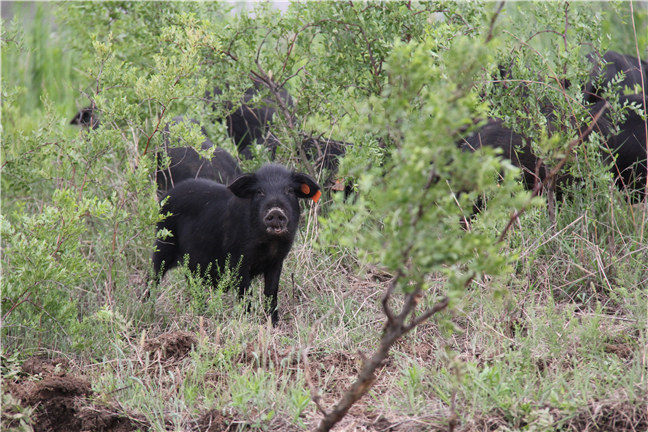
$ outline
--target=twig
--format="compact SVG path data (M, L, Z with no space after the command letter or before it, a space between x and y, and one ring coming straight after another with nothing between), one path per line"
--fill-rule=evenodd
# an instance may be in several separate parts
M503 8L506 2L505 0L501 0L499 4L497 9L491 18L489 29L485 42L486 43L490 42L491 39L492 41L494 28L495 23Z
M2 316L2 322L6 321L7 317L11 314L13 310L21 304L27 301L29 301L29 299L32 293L30 290L39 283L36 283L23 291L19 297L19 298L23 298L21 300L13 304L11 308Z
M258 71L251 70L250 74L255 77L268 88L274 98L277 105L287 122L288 130L291 135L293 140L297 145L297 149L299 157L302 163L307 169L309 174L315 177L316 175L312 166L309 162L301 141L299 141L299 134L296 132L297 128L296 121L294 112L289 109L284 99L280 93L280 88L268 74L264 70L258 62L257 63Z
M67 337L69 337L68 333L58 320L49 313L46 309L32 301L32 300L27 298L26 301L33 306L38 309L46 315L54 322L58 325L62 333Z
M151 134L151 135L147 137L147 142L144 150L142 154L142 157L146 155L152 138L158 130L162 119L163 118L167 108L166 106L163 106L163 109L161 113L158 117L158 120L154 130Z
M432 307L427 310L422 314L414 319L405 327L406 331L409 331L428 320L431 316L444 309L448 306L449 301L447 297L444 297L440 302L436 304ZM472 282L473 277L470 277L468 281L464 284L467 286Z

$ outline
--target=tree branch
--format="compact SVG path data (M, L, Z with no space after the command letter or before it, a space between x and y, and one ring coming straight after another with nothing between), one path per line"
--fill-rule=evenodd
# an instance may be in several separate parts
M388 287L382 298L381 303L382 303L383 311L386 315L388 324L394 322L395 318L392 310L389 306L389 300L392 294L398 280L402 274L399 270L397 275L393 278Z
M503 8L506 2L505 0L501 0L499 4L497 9L491 18L489 29L485 42L486 43L490 42L491 39L492 41L494 28L495 23Z
M402 311L396 319L387 322L380 341L380 346L370 359L365 362L356 380L346 392L336 406L321 421L316 430L318 432L324 432L328 431L345 416L351 406L365 394L371 387L376 378L375 372L382 364L384 360L388 357L390 349L396 341L416 326L405 326L402 317L404 318L414 311L416 302L409 302L404 306ZM446 296L438 303L431 308L423 315L416 320L426 316L428 318L438 312L446 308L448 304L448 300ZM420 292L420 287L416 290Z

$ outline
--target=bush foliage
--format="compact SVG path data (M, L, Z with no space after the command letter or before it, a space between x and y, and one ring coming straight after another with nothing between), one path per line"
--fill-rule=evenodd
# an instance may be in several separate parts
M231 371L248 336L258 333L261 307L247 313L222 291L236 278L231 274L213 291L191 275L171 275L171 281L149 301L136 301L147 286L155 224L159 219L154 173L166 123L177 114L198 119L216 145L230 150L249 171L271 157L259 144L251 161L239 156L221 120L255 79L272 84L262 87L258 98L274 98L276 88L285 87L295 102L278 110L272 130L281 143L276 160L327 179L299 154L304 134L351 142L336 174L354 187L352 195L330 194L307 212L293 260L281 283L285 303L296 304L301 294L318 298L299 323L284 340L301 343L318 328L334 333L333 315L342 307L341 326L371 327L372 342L362 332L346 334L319 354L342 347L355 353L361 340L373 347L380 329L379 296L371 297L372 311L346 316L357 300L323 295L320 286L336 285L341 293L351 291L349 273L362 278L373 271L398 277L400 294L422 286L428 294L423 303L447 294L452 299L437 338L450 350L435 360L436 378L424 378L430 372L397 356L404 369L396 381L410 399L396 403L403 412L419 412L416 396L434 389L444 408L462 401L473 422L481 413L506 412L514 428L535 417L539 425L553 415L528 401L550 400L555 408L560 397L545 398L521 390L537 353L527 332L514 355L487 337L481 341L510 359L509 363L460 362L450 339L480 326L470 320L469 302L483 287L493 310L479 313L505 321L510 329L537 310L516 302L515 289L522 287L562 323L568 312L555 303L581 310L641 317L632 331L638 341L646 342L645 299L648 274L646 207L629 207L613 183L600 151L605 138L593 133L565 167L575 178L553 217L547 217L545 200L521 189L518 170L491 148L479 153L462 152L457 143L493 116L530 138L534 150L549 167L557 166L591 114L581 92L593 66L586 54L598 57L609 48L646 56L646 7L629 14L627 6L564 2L514 3L499 11L496 3L433 2L295 2L282 11L265 2L251 12L233 10L232 5L209 2L78 2L19 7L2 29L2 164L2 357L59 351L84 358L124 358L146 332L183 328L220 335L221 330L236 335L214 352L204 343L192 353L192 389L179 405L196 398L241 410L253 404L260 414L250 423L273 424L274 408L263 405L280 393L289 411L280 414L301 429L310 399L304 374L277 386L275 371L259 358L256 375L233 375L229 401L220 400L201 378L211 367ZM91 103L97 107L101 123L97 129L79 130L68 124L75 111ZM103 386L133 385L126 400L156 393L133 382L125 363ZM179 126L173 130L198 151L203 138L198 127ZM589 402L581 395L557 408L568 412ZM204 102L204 94L217 86L215 110ZM151 424L163 427L160 411L151 407ZM646 383L638 358L628 367ZM596 376L623 374L617 363ZM591 331L573 330L585 339L600 330L590 322ZM618 389L607 383L597 397L607 397ZM267 329L259 333L258 345L269 347ZM620 119L628 109L643 109L612 104ZM229 319L241 327L226 331ZM560 349L562 341L555 341L547 350ZM512 214L527 210L514 224ZM475 202L482 203L482 211L475 216ZM548 327L537 331L551 337Z

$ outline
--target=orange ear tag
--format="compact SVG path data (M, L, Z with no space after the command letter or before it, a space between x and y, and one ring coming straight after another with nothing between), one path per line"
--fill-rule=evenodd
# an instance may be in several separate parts
M310 193L310 189L308 185L306 184L302 184L301 187L301 192L307 195Z
M316 203L318 202L321 196L322 195L321 190L319 190L313 195L312 200Z

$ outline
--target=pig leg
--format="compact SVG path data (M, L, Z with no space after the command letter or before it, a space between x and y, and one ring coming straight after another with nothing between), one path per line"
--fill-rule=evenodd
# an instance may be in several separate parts
M278 322L278 313L277 302L279 282L282 269L282 263L279 263L264 273L265 284L264 289L264 293L266 297L270 297L270 303L267 310L271 317L273 326L276 326Z

